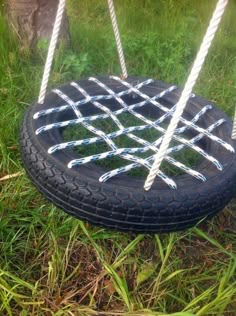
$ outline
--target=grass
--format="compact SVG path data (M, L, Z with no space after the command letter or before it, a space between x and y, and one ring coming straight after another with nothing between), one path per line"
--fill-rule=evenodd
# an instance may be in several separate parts
M21 118L25 110L36 97L42 72L44 53L43 49L34 55L19 47L16 41L9 31L2 13L0 19L0 177L20 172L19 176L0 183L0 315L33 315L74 316L107 315L157 316L161 315L184 316L198 315L234 316L236 312L236 204L233 200L228 207L208 224L201 224L197 227L184 232L161 235L140 235L126 234L91 226L68 216L43 199L30 182L24 172L20 162L18 143L18 131ZM204 1L168 0L124 1L118 0L116 3L129 74L149 76L182 85L186 77L211 14L215 1L209 2ZM120 72L110 25L104 1L87 0L81 1L70 0L68 6L71 25L72 44L70 48L62 47L58 50L50 85L54 86L62 82L82 76ZM196 88L196 92L215 102L232 117L235 105L236 59L235 22L234 15L236 3L232 0Z

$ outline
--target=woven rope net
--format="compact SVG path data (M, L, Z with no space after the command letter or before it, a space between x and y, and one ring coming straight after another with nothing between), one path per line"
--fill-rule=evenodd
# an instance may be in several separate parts
M151 169L155 156L158 151L161 144L170 120L176 108L176 104L170 107L166 106L165 98L178 88L174 85L160 91L151 97L143 91L153 83L153 79L148 79L141 82L131 84L130 82L123 80L118 77L113 76L109 79L122 87L118 93L114 91L100 79L92 77L87 80L98 87L104 93L97 95L90 95L79 83L73 82L70 85L80 97L78 100L74 100L61 90L55 88L53 91L65 104L40 111L34 114L34 119L60 112L71 110L74 115L73 119L52 123L41 127L36 130L36 134L46 133L52 129L69 127L77 125L82 127L94 135L85 139L72 140L57 144L47 149L49 154L69 148L78 148L87 147L94 144L99 144L98 148L102 148L100 144L106 144L108 150L91 155L81 157L73 160L68 163L68 169L84 164L114 157L119 157L124 160L124 165L107 172L100 177L99 181L104 182L113 177L119 174L124 173L136 168L143 167L148 171ZM224 123L224 119L220 119L206 128L201 127L198 123L212 108L210 104L205 106L189 120L181 116L180 120L181 124L175 131L173 138L175 142L173 146L170 146L164 159L168 164L202 181L206 181L205 176L177 159L173 157L173 153L181 152L187 148L214 164L218 170L222 170L223 168L220 162L209 154L199 145L199 141L205 137L219 144L228 151L234 152L233 147L213 134L214 130ZM177 186L173 178L172 178L159 169L156 176L161 179L172 189L176 189ZM102 129L97 127L95 123L100 120L110 120L115 127L114 130L108 133ZM150 106L157 109L160 114L158 118L152 118L141 113L140 109ZM128 147L119 147L116 141L120 136L124 136L132 141L132 146ZM158 132L159 136L154 142L139 133L146 130ZM96 114L88 116L83 116L82 111L83 107L89 104L93 106ZM120 118L123 113L129 116L129 126L123 124ZM188 136L188 131L194 131L194 135L190 139ZM108 105L116 103L115 110ZM127 97L130 101L127 105ZM191 95L192 100L195 96Z

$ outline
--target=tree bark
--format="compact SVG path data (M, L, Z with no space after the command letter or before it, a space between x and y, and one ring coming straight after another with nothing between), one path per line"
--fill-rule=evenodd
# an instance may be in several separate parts
M7 11L10 23L14 30L17 34L21 42L24 47L34 48L40 39L49 39L51 36L59 0L7 0ZM61 29L61 36L67 41L69 41L69 33L68 20L65 14L63 21Z

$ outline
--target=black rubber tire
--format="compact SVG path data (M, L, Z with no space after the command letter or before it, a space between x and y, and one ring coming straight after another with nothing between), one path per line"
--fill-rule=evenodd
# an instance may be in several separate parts
M95 164L91 163L70 169L67 168L67 162L78 157L78 153L70 149L62 150L50 155L47 151L50 146L62 142L61 129L55 129L35 136L35 130L41 126L71 117L73 111L62 112L47 116L43 116L36 120L32 118L37 111L55 106L59 106L65 103L55 93L48 93L44 106L37 104L30 107L23 120L20 133L20 144L22 161L27 172L35 185L44 196L71 215L94 224L125 231L142 232L167 232L181 230L196 225L199 221L211 217L225 207L234 195L236 188L236 155L227 151L220 145L205 138L197 144L219 160L224 167L224 171L218 171L214 165L205 159L201 161L196 169L205 175L208 180L204 183L186 174L174 177L178 190L172 190L162 181L156 181L149 192L143 190L144 179L128 176L123 174L113 178L104 183L98 181L99 176L107 171ZM205 114L204 121L200 119L198 124L203 127L209 126L222 117L228 121L215 129L214 134L226 141L236 148L236 142L230 139L232 123L224 113L213 106L213 109ZM189 102L185 112L185 117L193 116L204 106L211 103L199 97L195 97ZM155 82L141 89L151 97L170 86L160 81ZM93 83L86 80L79 80L79 84L86 89L90 95L105 94L103 90ZM68 84L59 88L74 100L83 98L77 90ZM120 91L121 86L107 77L102 77L101 80L115 91ZM177 101L180 93L179 89L169 94L165 100L166 104L172 104ZM84 115L90 115L94 107L88 104L80 108ZM141 78L129 77L128 82L135 82ZM146 111L142 109L140 113Z

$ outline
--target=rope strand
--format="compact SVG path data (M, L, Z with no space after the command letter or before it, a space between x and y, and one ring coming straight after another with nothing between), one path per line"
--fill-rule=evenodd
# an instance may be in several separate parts
M233 124L233 126L231 138L234 140L236 140L236 111L235 109L235 114Z
M44 102L45 97L49 78L54 55L57 43L61 25L62 20L64 11L65 9L66 0L60 0L59 5L58 3L58 8L51 38L44 70L43 76L42 80L39 94L38 101L39 104L43 104Z
M128 75L125 60L123 50L121 42L120 34L117 21L113 0L108 0L108 3L111 20L114 34L116 42L119 59L122 72L122 79L126 79Z

